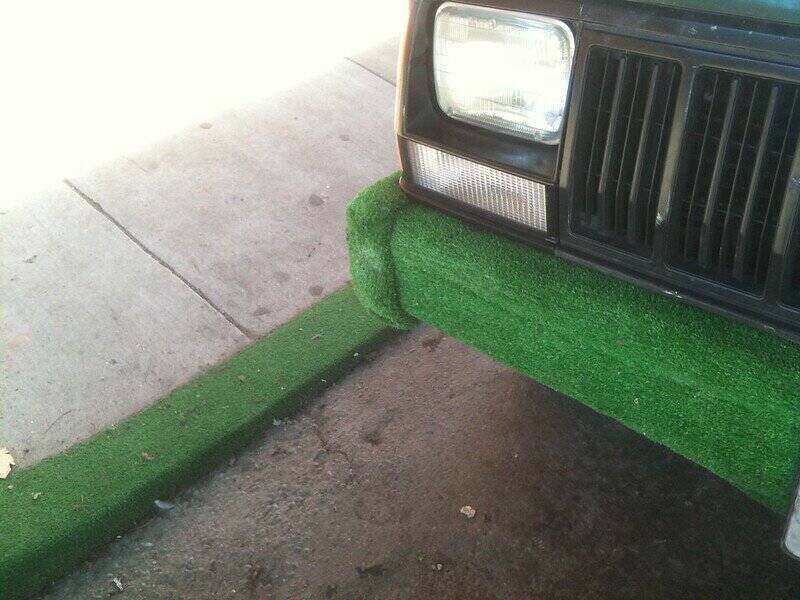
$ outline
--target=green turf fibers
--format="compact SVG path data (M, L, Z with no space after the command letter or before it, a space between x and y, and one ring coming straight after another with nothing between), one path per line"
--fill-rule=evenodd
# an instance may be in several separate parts
M349 287L334 294L221 365L181 387L151 407L66 452L14 473L0 484L0 598L7 600L32 596L152 512L154 499L168 498L189 481L205 473L256 436L275 419L291 414L307 396L320 391L355 365L366 350L392 335L383 322L364 309Z
M394 175L378 182L362 191L356 200L348 205L347 220L347 231L351 274L358 275L358 284L355 290L362 303L389 323L400 329L409 329L416 321L400 306L390 245L393 228L397 214L405 208L408 203L404 195L398 194L396 184L398 175Z
M531 377L590 406L711 470L768 507L780 511L788 506L800 453L800 346L644 290L497 235L464 224L458 220L405 199L393 176L364 191L348 208L352 276L359 295L381 314L408 314L430 324ZM393 223L380 223L374 232L370 225L387 213L395 217ZM385 275L375 275L385 264Z

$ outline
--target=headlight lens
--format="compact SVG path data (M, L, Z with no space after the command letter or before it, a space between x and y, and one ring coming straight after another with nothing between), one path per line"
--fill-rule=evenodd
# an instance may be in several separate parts
M574 35L562 21L523 13L447 2L437 10L434 29L433 64L437 99L444 113L455 119L490 128L496 131L546 143L559 143L574 52Z

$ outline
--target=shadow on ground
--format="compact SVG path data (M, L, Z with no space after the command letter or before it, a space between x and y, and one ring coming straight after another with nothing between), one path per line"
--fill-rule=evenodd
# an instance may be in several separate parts
M422 328L373 355L370 362L295 418L267 434L263 442L176 500L176 507L116 543L104 556L61 583L49 598L105 598L115 590L112 578L120 579L123 598L791 598L800 592L800 568L781 553L778 542L783 521L714 476L592 411L507 369L432 330ZM471 520L459 512L467 504L477 509Z

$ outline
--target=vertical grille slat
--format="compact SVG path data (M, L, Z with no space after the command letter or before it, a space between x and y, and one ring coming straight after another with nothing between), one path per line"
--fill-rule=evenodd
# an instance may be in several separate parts
M627 200L624 194L625 181L631 181L632 162L636 158L633 138L636 121L634 111L641 97L645 66L642 60L631 59L636 64L633 90L625 130L624 143L622 149L619 174L615 191L614 214L615 212L614 229L617 235L626 230L624 222L627 218ZM642 132L647 127L643 121Z
M734 175L732 180L731 195L741 186L746 168L744 168L747 146L746 141L753 130L756 103L759 87L759 83L756 81L750 99L747 116L742 137L743 143L740 144ZM718 256L718 264L726 264L730 259L730 254L732 251L732 245L731 240L733 233L733 224L735 211L731 210L731 198L729 198L722 231Z
M800 89L794 89L792 99L787 120L788 124L785 128L778 157L776 161L777 166L769 192L769 201L766 213L770 216L774 214L776 203L775 197L781 195L786 184L781 175L788 172L787 151L791 135L790 124L795 123L798 106L798 97L800 97ZM765 219L761 227L761 232L759 236L759 248L756 260L756 270L766 270L771 248L766 242L767 236L769 230L768 225L771 219ZM794 147L789 149L789 155L793 155Z
M763 125L750 184L741 220L734 261L733 276L737 281L745 281L745 270L752 244L751 234L756 208L757 195L760 190L763 173L764 163L768 147L769 137L773 127L778 95L781 88L777 85L773 85L771 90Z
M594 122L594 133L592 137L590 155L586 180L587 189L584 198L584 223L588 223L591 215L595 212L596 197L591 191L596 183L595 167L599 154L600 140L605 137L608 125L607 121L601 117L612 91L608 83L617 76L609 71L614 70L612 57L609 52L605 59L605 63L600 90L599 102L597 106L597 113Z
M783 205L788 174L798 141L798 85L790 83L707 67L698 70L691 94L674 198L668 256L669 263L682 269L745 292L762 295L765 291L772 246Z
M777 279L778 295L783 302L796 308L800 308L800 217L800 186L795 182L786 187L783 196L783 202L778 220L778 228L779 232L776 236L775 256L770 266L772 275ZM796 177L800 172L800 156L793 156L790 172Z
M628 243L633 246L643 239L642 233L644 225L642 207L646 208L646 199L641 192L645 159L645 152L653 118L656 91L659 79L661 64L653 64L649 79L641 129L636 150L635 161L628 199L628 222L627 229Z
M730 84L724 118L710 184L701 227L698 255L700 266L706 269L711 269L713 265L712 258L713 249L715 245L713 223L716 217L720 198L720 189L726 157L730 146L735 110L739 97L740 79L733 79Z
M706 172L707 155L709 152L712 128L715 121L711 118L714 107L718 100L719 82L719 75L715 75L713 86L708 103L708 112L705 119L706 124L703 130L703 135L698 158L694 171L691 197L686 215L684 231L684 259L689 260L693 251L695 251L696 241L699 233L695 221L699 221L695 214L699 203L698 198L703 193L702 188L703 178Z
M659 132L655 144L656 151L653 165L661 165L662 157L666 150L666 139L671 123L672 111L671 104L674 100L674 95L680 73L679 67L674 63L667 63L666 68L670 71L666 89L668 95L659 97L658 101L663 103L669 108L661 114L658 126ZM657 177L661 174L661 169L651 168L649 191L647 202L647 224L653 224L655 219L658 197ZM651 225L645 229L645 245L650 248L653 242L654 227Z
M796 308L800 308L800 222L797 222L792 242L789 247L789 251L785 257L785 263L783 271L785 280L780 284L783 291L783 299L787 304Z
M653 230L652 211L653 199L658 197L664 158L661 146L671 123L680 68L676 62L625 51L594 47L588 53L587 75L582 92L580 121L578 125L571 216L572 227L583 234L639 255L648 256L652 253Z
M628 61L626 57L622 57L617 66L617 74L610 114L608 130L606 137L597 195L597 199L599 203L601 219L601 226L607 231L611 229L612 217L613 213L609 195L611 172L617 166L620 123L620 109L623 102L624 85L628 70Z

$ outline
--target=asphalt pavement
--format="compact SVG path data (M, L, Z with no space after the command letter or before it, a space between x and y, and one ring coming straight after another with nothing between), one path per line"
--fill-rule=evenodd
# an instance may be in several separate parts
M800 566L781 553L778 542L783 520L704 470L593 411L506 368L432 329L422 328L401 337L369 357L369 362L285 423L278 424L245 453L172 501L175 506L121 539L99 557L60 583L47 600L100 599L114 594L131 599L384 599L664 598L769 599L797 598L800 588Z

